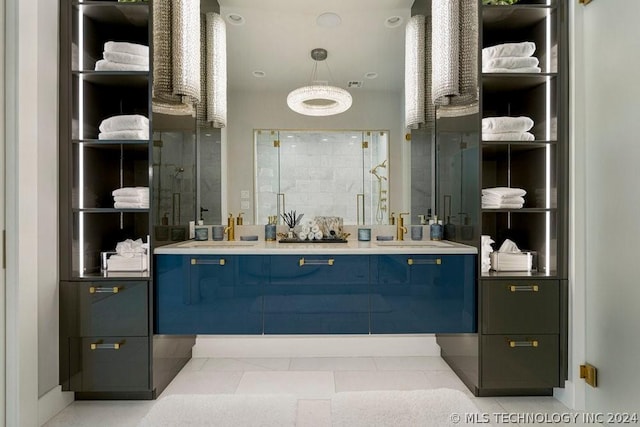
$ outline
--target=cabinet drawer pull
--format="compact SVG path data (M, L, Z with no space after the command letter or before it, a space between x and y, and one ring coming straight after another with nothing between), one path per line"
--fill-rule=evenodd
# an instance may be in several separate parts
M508 340L509 347L513 348L520 347L538 347L539 344L537 340L520 341Z
M539 290L539 286L537 285L510 285L508 289L512 292L538 292Z
M434 259L416 259L408 258L407 260L407 264L411 266L412 265L441 265L442 262L440 258Z
M305 260L305 258L300 258L299 261L299 266L301 267L307 265L324 265L333 266L335 262L333 258L331 258L327 260Z
M192 258L191 261L191 265L217 265L224 266L226 263L225 259L209 260L198 259Z
M113 286L115 287L98 287L93 286L89 287L89 292L90 294L101 293L117 293L124 287Z
M106 344L101 340L98 341L90 344L90 349L93 350L118 350L124 345L125 341L117 342L119 343Z

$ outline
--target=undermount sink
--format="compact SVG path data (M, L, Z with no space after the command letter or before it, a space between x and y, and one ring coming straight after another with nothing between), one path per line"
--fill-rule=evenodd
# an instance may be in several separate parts
M204 241L188 241L178 244L178 247L185 248L203 248L214 247L218 248L223 247L240 247L253 246L257 244L257 241L219 241L208 240Z
M454 246L451 244L446 242L438 241L423 241L415 240L417 241L410 240L402 241L396 240L391 241L376 241L375 244L379 246L394 247L430 247L441 248Z

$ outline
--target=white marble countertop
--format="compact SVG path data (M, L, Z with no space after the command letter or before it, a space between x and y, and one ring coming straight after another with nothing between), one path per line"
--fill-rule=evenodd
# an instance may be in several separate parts
M396 254L477 254L477 248L449 241L433 241L429 240L379 241L362 242L352 238L345 243L285 243L260 241L214 241L210 240L202 241L185 241L156 248L153 254L194 255L216 255L220 254L239 255L323 255L361 255Z

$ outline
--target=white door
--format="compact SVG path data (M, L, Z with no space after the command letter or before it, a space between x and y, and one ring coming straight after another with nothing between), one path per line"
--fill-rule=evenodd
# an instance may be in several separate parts
M637 412L640 417L640 372L638 365L640 354L640 267L638 246L640 238L640 103L640 0L594 0L579 12L583 15L583 40L576 43L584 51L584 65L577 73L584 73L584 141L576 140L576 150L584 150L585 162L586 274L586 361L598 367L598 388L586 387L586 411L609 412ZM603 419L613 425L623 421Z

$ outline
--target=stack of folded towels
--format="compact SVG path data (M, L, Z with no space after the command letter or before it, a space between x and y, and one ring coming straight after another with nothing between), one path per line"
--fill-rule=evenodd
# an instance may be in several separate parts
M322 231L320 227L315 220L311 220L304 223L300 228L300 231L296 234L300 240L321 240L324 236Z
M95 68L96 71L149 71L149 50L148 46L133 43L108 41L104 44L103 59L96 61Z
M149 207L149 191L148 187L125 187L113 191L112 194L114 198L114 208L121 209L145 209Z
M513 241L506 239L498 250L499 251L491 253L491 268L496 271L531 271L533 258L531 253L521 251Z
M491 245L496 242L487 235L481 235L481 272L485 273L489 271L491 267L490 254L494 251Z
M531 42L522 42L520 43L507 43L494 46L488 47L482 49L482 72L487 73L541 73L538 59L532 56L536 49L535 43Z
M148 244L143 243L141 239L134 240L126 239L125 241L117 243L116 248L116 254L111 255L107 260L107 271L143 271L148 269L147 252Z
M144 140L149 139L149 122L147 117L135 114L133 115L123 115L113 116L103 120L99 126L99 133L98 138L102 140L120 139L137 140Z
M535 136L529 132L535 124L531 118L525 116L515 117L501 116L499 117L487 117L482 119L482 139L485 141L535 141Z
M482 189L482 209L519 209L523 207L525 201L523 197L526 195L526 191L518 188L498 187L492 188Z

